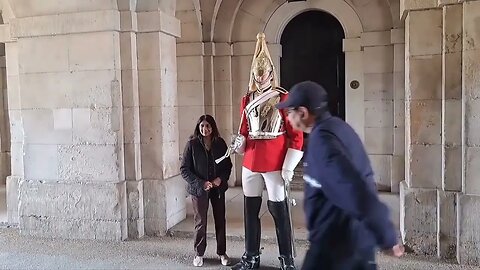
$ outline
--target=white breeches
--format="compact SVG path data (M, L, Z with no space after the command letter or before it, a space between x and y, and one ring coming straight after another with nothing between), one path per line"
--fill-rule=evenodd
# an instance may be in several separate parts
M284 181L281 174L281 171L275 171L263 173L253 172L246 168L242 166L242 184L243 192L246 197L261 197L265 185L266 187L269 199L271 201L277 202L285 200Z

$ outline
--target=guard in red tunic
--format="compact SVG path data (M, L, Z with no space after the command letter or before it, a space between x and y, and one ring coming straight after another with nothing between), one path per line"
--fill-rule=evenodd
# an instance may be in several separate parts
M235 151L244 155L242 171L242 183L244 199L245 251L240 262L233 266L232 269L255 269L259 267L260 261L260 239L261 232L259 214L262 201L262 193L266 185L268 196L267 205L275 223L280 256L281 269L295 269L293 251L292 229L289 210L288 185L293 178L293 172L302 157L303 132L294 130L287 120L286 112L276 109L275 105L287 98L288 91L278 86L277 76L268 50L266 45L264 33L258 33L257 42L251 70L249 88L241 103L241 119L240 130L235 142Z

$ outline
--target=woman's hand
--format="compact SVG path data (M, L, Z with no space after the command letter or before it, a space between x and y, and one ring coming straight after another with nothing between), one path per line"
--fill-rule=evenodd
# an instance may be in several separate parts
M203 186L204 190L207 191L209 191L212 187L213 189L213 184L211 182L207 181L206 181Z
M221 179L218 177L216 178L212 181L213 186L216 187L220 186L221 182Z

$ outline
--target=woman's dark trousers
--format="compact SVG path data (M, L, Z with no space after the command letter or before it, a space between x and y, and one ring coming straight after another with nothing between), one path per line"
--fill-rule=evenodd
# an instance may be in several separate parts
M197 256L203 256L205 252L207 244L206 240L207 224L207 216L209 204L209 200L212 205L214 219L217 244L217 255L225 255L226 251L226 238L225 197L225 193L219 193L215 190L212 190L199 197L191 196L194 215L195 232L194 235L194 249Z

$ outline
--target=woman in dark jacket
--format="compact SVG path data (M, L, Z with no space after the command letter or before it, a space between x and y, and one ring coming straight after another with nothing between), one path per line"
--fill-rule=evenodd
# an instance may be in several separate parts
M226 253L226 229L225 206L225 192L228 188L228 180L230 176L232 167L231 159L227 158L216 165L215 160L223 156L227 150L227 146L224 140L220 137L216 123L214 119L211 115L204 115L199 118L195 128L194 134L187 143L184 151L181 169L182 176L188 183L187 191L191 195L194 214L195 229L194 242L194 247L196 255L193 261L194 266L203 266L203 257L206 247L207 211L208 213L209 199L212 205L214 218L217 244L217 252L223 265L229 265L229 259Z

